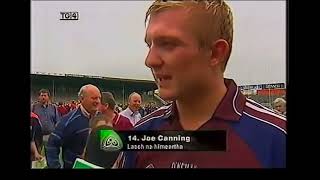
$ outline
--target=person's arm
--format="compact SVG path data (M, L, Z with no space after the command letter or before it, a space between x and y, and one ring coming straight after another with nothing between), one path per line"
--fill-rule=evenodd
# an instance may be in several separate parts
M31 119L31 154L34 156L35 160L40 160L44 157L39 154L41 153L39 153L35 143L35 136L36 126L40 124L37 124L36 121L38 120L34 119Z
M47 148L46 156L47 158L47 162L48 168L61 168L61 165L59 161L60 148L63 142L64 136L63 132L64 132L65 125L62 120L61 122L58 123L56 128L55 128L54 132L50 134L48 141Z
M61 117L59 112L57 106L53 105L54 106L55 114L55 118L54 122L55 120L55 124L56 126L59 122Z
M34 141L31 141L31 152L34 156L35 160L37 160L38 161L43 159L43 156L41 156L37 149L37 148Z

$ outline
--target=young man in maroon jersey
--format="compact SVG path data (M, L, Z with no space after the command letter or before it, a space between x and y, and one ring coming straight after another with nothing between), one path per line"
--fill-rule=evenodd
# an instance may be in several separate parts
M224 72L231 53L233 36L233 16L230 8L223 0L183 1L172 1L156 0L149 8L146 14L146 23L148 21L145 37L145 41L149 48L145 63L152 71L159 89L160 96L165 100L172 101L170 105L162 107L140 120L135 126L134 130L188 130L192 131L213 130L226 130L226 151L152 151L128 151L120 154L114 166L122 168L273 168L277 167L282 168L286 167L286 119L270 110L251 100L245 98L233 80L224 78Z

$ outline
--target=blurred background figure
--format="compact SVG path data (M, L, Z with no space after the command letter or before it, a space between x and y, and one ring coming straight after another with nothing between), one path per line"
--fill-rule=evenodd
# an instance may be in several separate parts
M38 115L34 114L36 113L31 112L31 120L30 124L31 136L31 161L38 161L43 159L43 156L41 155L43 140L41 128L41 126Z
M43 137L43 143L45 152L47 149L47 144L49 136L54 130L56 126L60 119L60 116L56 106L50 102L50 94L49 90L45 89L41 89L38 94L38 102L33 105L31 109L31 112L35 113L38 117L41 124L41 128Z
M58 109L57 107L60 117L61 117L68 113L69 111L65 106L63 102L59 102L58 105Z
M115 110L118 114L119 113L122 111L123 111L122 106L122 104L117 104Z
M275 99L273 103L274 105L274 109L275 109L277 113L284 115L286 115L286 101L282 98L278 98L276 99Z
M117 130L128 130L133 128L133 126L128 118L123 115L119 114L116 110L116 102L114 97L112 93L110 92L102 92L102 97L100 106L98 111L105 115L104 117L105 117L107 122L112 122L113 127Z
M139 112L140 106L142 102L142 100L141 95L135 92L134 92L130 94L128 98L128 107L123 111L120 114L128 118L133 126L141 119L141 114Z

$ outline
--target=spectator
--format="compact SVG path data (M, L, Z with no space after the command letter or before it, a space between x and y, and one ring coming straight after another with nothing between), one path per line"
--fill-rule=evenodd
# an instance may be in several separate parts
M282 98L276 98L273 103L274 105L274 109L275 109L277 113L284 115L286 115L286 101Z
M119 112L123 111L122 106L122 104L118 104L117 106L116 104L116 110L115 108L116 112L121 113Z
M61 117L68 113L68 111L64 105L63 106L63 102L59 102L58 107L58 109L57 107L60 117Z
M150 109L151 112L150 113L156 110L157 109L157 105L153 102L149 103L152 105L150 105L151 111Z
M35 161L36 160L38 161L42 159L44 157L41 155L42 147L43 147L42 142L43 144L43 139L42 135L41 126L38 115L34 114L36 113L31 112L31 161Z
M72 100L70 107L70 109L71 111L77 108L77 104L76 104L75 100Z
M116 103L113 95L109 92L103 92L102 95L102 99L101 104L99 110L103 115L104 113L107 122L111 121L113 125L113 127L117 130L128 130L133 128L133 127L129 119L122 115L116 112L115 109Z
M146 107L140 106L139 110L138 110L141 116L141 118L145 116L146 114L147 116L147 112L145 108Z
M114 128L113 127L113 119L108 118L106 114L98 113L100 114L98 114L92 118L93 119L89 122L89 126L91 130L96 128L100 126L106 126Z
M88 84L81 87L78 94L81 104L79 108L75 109L65 116L63 117L61 121L57 126L54 132L50 136L48 144L47 159L47 163L49 168L60 168L62 167L59 161L60 146L62 148L63 168L72 168L74 162L77 157L81 157L83 153L86 143L89 132L89 121L96 113L100 104L101 96L100 91L95 85Z
M40 122L42 126L43 142L45 150L46 152L47 147L46 147L48 140L49 136L54 130L56 125L59 121L60 120L60 116L56 106L50 103L50 94L49 90L45 89L41 89L39 92L39 102L33 105L31 111L38 115Z
M65 103L64 107L65 107L68 113L71 111L71 106L70 108L71 105L69 103Z
M130 94L128 100L128 107L123 111L120 114L128 118L133 126L141 119L141 115L138 110L139 110L141 102L141 97L138 93L134 92Z

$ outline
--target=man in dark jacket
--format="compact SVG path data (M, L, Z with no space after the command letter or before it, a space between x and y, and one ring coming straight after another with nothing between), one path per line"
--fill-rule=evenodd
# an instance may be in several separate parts
M89 132L89 122L91 118L95 115L101 101L101 95L100 90L95 86L90 84L82 87L79 92L79 97L81 101L81 104L79 108L73 110L63 117L61 121L58 124L54 132L50 135L48 143L47 158L47 163L49 168L60 168L62 167L59 161L60 146L62 149L62 158L64 163L63 168L72 168L73 165L76 158L80 157L83 153L87 140Z

